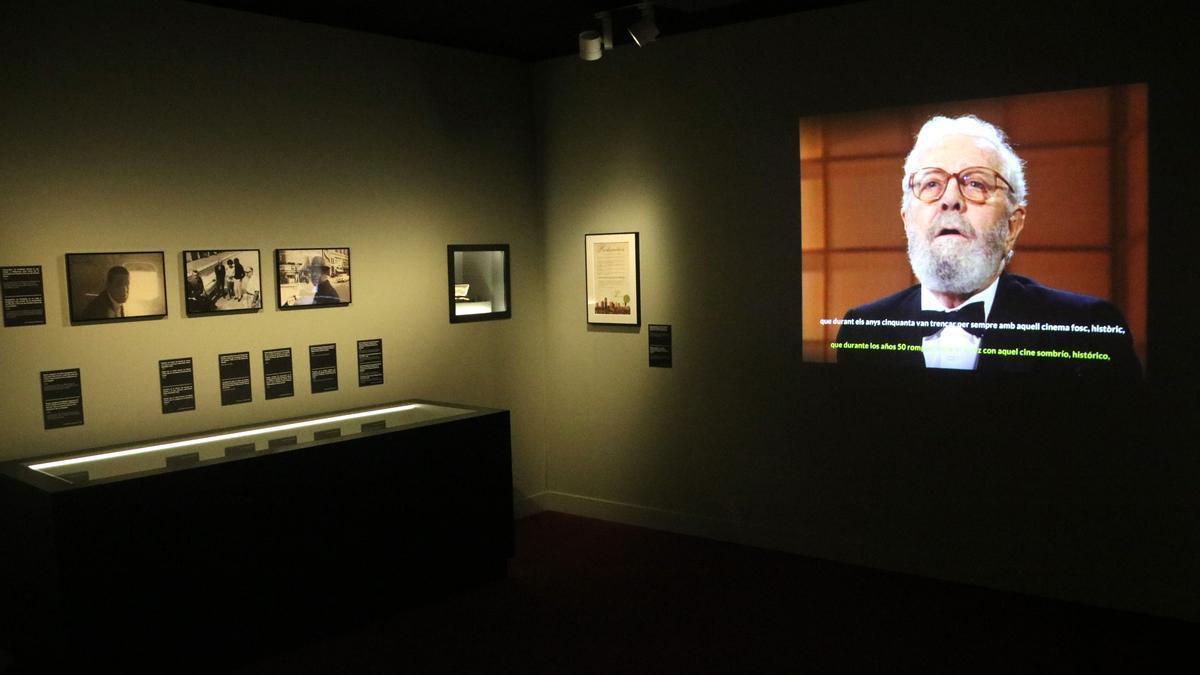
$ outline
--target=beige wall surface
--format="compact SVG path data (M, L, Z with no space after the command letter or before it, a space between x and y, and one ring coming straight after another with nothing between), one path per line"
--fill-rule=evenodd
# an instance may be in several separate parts
M535 201L531 77L526 64L364 34L185 3L133 2L4 3L0 25L4 54L0 67L4 104L0 106L0 265L43 265L48 324L0 330L0 348L5 394L0 400L0 459L29 457L417 397L512 409L515 483L519 494L542 489L542 256ZM68 319L65 252L165 251L169 314L161 320L71 326ZM512 320L452 325L447 320L446 244L498 242L511 244L514 312ZM181 252L186 249L261 249L264 308L255 314L186 317ZM350 247L354 299L348 307L279 311L275 301L274 248ZM80 367L85 425L43 431L38 371ZM191 356L195 372L196 410L163 415L159 403L158 360ZM253 403L220 406L218 354L250 351ZM291 346L296 380L294 398L264 401L261 351ZM308 382L308 345L338 344L339 391L312 395ZM383 339L385 384L359 388L356 373L356 340Z
M905 378L885 372L855 381L826 366L801 365L801 199L798 119L810 115L1155 79L1170 56L1148 46L1157 40L1151 21L1139 16L1110 17L1082 27L1071 14L1023 5L1033 19L1019 51L1002 49L998 58L964 13L942 12L934 23L898 3L863 3L669 38L642 49L614 50L593 64L569 57L540 64L547 305L547 494L542 502L557 508L799 551L804 554L984 585L1164 614L1200 617L1200 590L1179 555L1200 551L1196 525L1176 515L1197 506L1184 476L1197 476L1195 455L1167 441L1148 449L1123 426L1124 408L1108 419L1067 394L1060 400L1028 383L1012 390L963 379ZM643 325L639 330L589 328L584 322L583 234L640 231ZM673 325L674 368L648 368L646 322ZM1191 424L1165 413L1159 418L1168 438L1187 438ZM1140 46L1141 65L1105 50L1118 39ZM1070 69L1044 68L1060 48L1078 58ZM887 260L902 275L880 295L908 286L906 266ZM889 193L887 214L894 218L899 192ZM949 440L954 429L964 429L971 441Z

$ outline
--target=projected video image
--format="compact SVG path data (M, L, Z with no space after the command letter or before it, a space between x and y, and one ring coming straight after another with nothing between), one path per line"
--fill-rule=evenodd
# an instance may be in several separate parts
M1147 202L1147 86L1125 85L800 119L804 360L864 366L1045 373L1135 380L1141 377L1146 348Z

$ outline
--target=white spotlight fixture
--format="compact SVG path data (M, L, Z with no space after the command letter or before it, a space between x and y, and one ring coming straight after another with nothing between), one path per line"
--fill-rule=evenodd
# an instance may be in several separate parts
M601 35L598 31L591 30L579 32L579 52L580 58L586 61L592 61L599 60L602 56L602 40Z
M613 49L612 32L612 22L611 15L607 12L600 12L594 17L600 21L601 31L589 30L579 33L579 52L580 58L586 61L592 61L599 60L603 54L603 50L609 50Z
M654 41L659 34L659 31L654 20L654 11L651 3L644 3L639 6L641 11L641 17L633 24L626 29L634 41L639 47L643 46Z

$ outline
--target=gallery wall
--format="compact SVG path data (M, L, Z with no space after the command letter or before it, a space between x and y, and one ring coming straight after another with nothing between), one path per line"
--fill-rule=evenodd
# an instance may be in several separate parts
M542 480L542 255L535 200L531 73L527 64L370 35L185 3L131 2L5 2L0 8L0 76L5 104L0 107L0 265L42 265L47 303L47 325L0 329L0 359L6 393L0 399L0 459L13 459L292 417L414 397L512 409L516 492L537 492ZM134 250L165 251L169 314L165 319L75 326L69 323L64 253ZM182 250L258 248L263 254L263 311L229 316L185 317ZM514 305L511 320L452 325L447 320L447 244L510 243ZM348 307L279 311L274 300L274 248L350 247L354 299ZM38 372L78 367L81 371L85 425L43 431ZM159 401L158 360L191 356L195 370L196 410L163 415ZM218 354L250 351L253 403L221 407ZM264 401L261 351L291 346L296 380L293 398ZM308 345L333 342L338 347L339 391L311 394L308 382ZM359 388L356 373L356 341L382 338L385 384Z
M1190 217L1175 198L1186 157L1171 141L1187 128L1178 102L1191 56L1173 36L1172 18L1122 8L1082 16L1068 9L1018 2L977 13L943 6L932 16L904 3L864 3L659 40L645 49L617 49L592 64L568 57L539 65L542 183L545 205L547 324L547 490L534 505L777 548L866 566L1157 614L1200 618L1200 591L1190 564L1200 551L1196 511L1195 361L1187 318L1172 309L1197 283L1185 242L1196 241ZM1151 109L1150 379L1144 390L1121 391L1023 379L980 379L958 373L846 373L829 364L801 364L801 248L798 120L804 116L1134 82L1150 82ZM581 245L585 232L641 232L643 322L673 325L674 368L647 368L647 330L600 330L584 325Z
M1183 253L1196 241L1179 201L1185 112L1178 102L1187 71L1173 21L1124 8L1087 16L1023 2L988 15L988 23L962 8L943 8L935 22L903 5L866 3L663 39L646 49L619 48L593 64L570 57L533 65L189 4L123 1L0 4L0 265L43 265L48 313L46 326L0 329L0 458L11 459L415 397L503 407L513 410L514 485L522 511L551 508L777 548L862 565L1171 616L1200 617L1193 563L1200 551L1196 520L1195 359L1180 290L1197 286ZM1151 83L1150 381L1145 391L1113 392L952 377L847 377L830 367L801 364L799 117L823 113L1138 81ZM183 249L259 248L350 246L355 300L348 308L279 312L270 300L260 313L186 319L179 256ZM159 249L167 252L169 316L152 322L71 326L67 318L64 253ZM584 234L628 231L641 233L642 327L589 327L585 322ZM507 243L512 246L513 319L450 325L446 316L446 244ZM37 373L71 366L83 371L85 426L43 431ZM197 410L169 415L159 412L157 361L183 355L195 359ZM250 350L254 403L220 407L216 356ZM296 397L264 402L260 351L285 345L295 350ZM306 390L307 344L338 343L341 389L315 396ZM383 338L385 385L359 389L353 375L356 339ZM674 368L648 368L647 323L673 325ZM968 71L953 55L987 53Z

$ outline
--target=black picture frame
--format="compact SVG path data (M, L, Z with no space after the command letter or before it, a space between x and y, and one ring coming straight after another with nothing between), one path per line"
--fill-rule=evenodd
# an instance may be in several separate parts
M288 310L346 306L351 304L351 251L349 247L300 248L275 249L276 293L277 307L281 310ZM314 275L319 272L327 277L314 283Z
M447 246L448 291L449 323L462 323L506 319L510 319L512 314L511 288L511 253L509 244L452 244Z
M186 250L182 252L182 269L186 316L192 316L251 313L262 310L262 269L260 249L220 249ZM226 272L222 275L215 272L218 265ZM240 266L242 277L237 276Z
M586 308L587 324L641 327L640 236L638 232L585 234L585 268ZM609 267L616 269L619 273L615 277ZM597 259L610 255L612 260ZM606 252L603 247L612 247Z
M165 255L163 251L134 251L130 252L65 253L69 310L71 324L123 322L167 317L168 307L166 286ZM117 301L123 285L125 300ZM109 289L116 289L118 297L113 296Z

